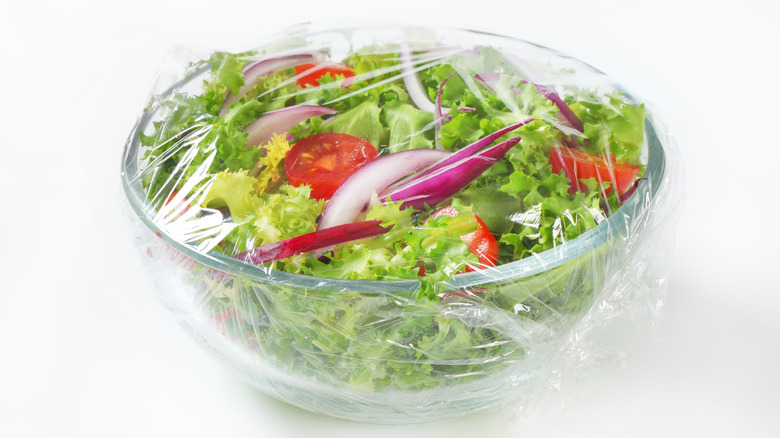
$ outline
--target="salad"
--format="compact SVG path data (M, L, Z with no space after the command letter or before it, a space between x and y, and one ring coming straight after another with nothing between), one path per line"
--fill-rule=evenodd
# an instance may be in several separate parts
M217 53L188 67L192 76L152 101L133 141L131 180L142 188L143 206L139 211L154 235L144 241L169 245L168 264L154 270L170 303L175 303L187 327L209 350L261 389L296 405L333 415L382 421L394 416L434 419L447 405L459 413L491 402L541 366L542 351L590 307L618 265L608 245L590 248L572 258L529 275L505 275L501 269L523 259L536 259L596 228L640 190L648 165L645 107L615 90L557 84L563 73L550 66L529 63L494 46L407 45L395 43L368 45L343 55L307 47L285 51ZM455 287L459 278L481 278L467 287ZM159 246L145 252L157 258Z
M143 183L151 202L160 210L156 221L178 239L205 251L217 251L254 265L303 275L358 280L420 280L420 299L439 299L441 286L458 273L486 269L537 254L575 238L600 223L630 195L643 171L641 160L645 117L643 105L633 105L619 93L600 94L594 90L557 90L528 80L516 62L494 49L435 48L414 50L403 44L394 52L377 48L336 60L319 51L264 55L217 53L197 67L208 66L211 73L199 95L177 94L152 106L166 111L152 132L139 134L146 151Z

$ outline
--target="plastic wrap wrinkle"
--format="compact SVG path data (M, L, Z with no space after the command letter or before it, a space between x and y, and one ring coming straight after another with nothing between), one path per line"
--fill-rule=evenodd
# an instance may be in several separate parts
M401 27L334 29L301 25L267 40L243 54L177 49L161 74L149 105L129 138L123 158L122 179L133 238L163 305L213 357L264 393L310 411L365 422L408 423L438 420L501 405L513 431L532 429L543 410L566 407L567 387L601 367L620 367L627 357L599 342L599 335L618 319L628 319L640 328L657 328L665 300L667 265L681 197L677 188L681 172L673 141L651 105L627 93L615 81L579 61L524 41L454 29ZM354 222L378 220L388 231L375 237L346 240L326 250L271 260L256 266L236 259L253 248L309 234L316 240L328 199L313 199L309 186L320 184L316 178L294 186L283 166L297 141L322 132L338 134L339 144L323 144L303 155L312 162L309 173L347 180L353 137L367 141L382 156L402 157L408 149L434 149L476 157L500 144L509 145L505 154L477 171L474 180L445 198L404 208L375 192L412 186L439 171L434 165L391 177L364 173L364 186L380 184ZM604 172L576 182L551 170L551 147L576 148L606 163ZM277 123L266 117L296 106L318 109L314 113ZM616 163L634 166L638 172L629 194L618 178ZM245 129L256 120L271 121L254 148ZM243 75L265 61L278 66L251 77ZM318 65L296 74L296 56ZM354 76L326 73L333 65L347 66ZM560 122L574 117L583 122L583 133ZM312 86L303 80L316 72L322 73ZM451 216L433 214L444 208L455 209ZM517 123L499 137L490 134ZM430 187L444 194L453 187Z

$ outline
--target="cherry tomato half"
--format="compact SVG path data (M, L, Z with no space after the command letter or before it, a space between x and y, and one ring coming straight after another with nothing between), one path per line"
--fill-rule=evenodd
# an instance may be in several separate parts
M375 147L368 141L351 135L338 133L322 133L307 137L297 142L286 155L285 168L288 182L294 186L308 184L312 187L311 197L318 199L329 199L344 180L356 170L379 156Z
M461 240L465 242L469 248L470 252L478 256L479 266L474 266L468 265L465 271L474 271L475 268L480 269L488 267L495 266L498 259L498 244L495 238L486 225L477 215L474 215L478 225L476 230L470 233L461 236ZM452 217L458 216L460 212L450 205L439 210L431 214L430 218L434 218L441 215Z
M569 193L574 193L578 190L587 191L587 186L579 180L593 178L602 186L609 182L611 186L604 191L604 195L608 195L615 186L619 195L625 192L633 185L640 167L623 163L619 163L612 160L607 161L603 157L591 155L576 149L564 147L553 147L550 152L550 163L554 172L559 173L562 169L570 181Z
M315 64L301 64L294 68L299 85L303 88L310 86L315 87L319 86L318 80L325 75L330 75L335 78L338 75L342 75L344 78L356 76L351 67L341 64L324 64L319 65Z

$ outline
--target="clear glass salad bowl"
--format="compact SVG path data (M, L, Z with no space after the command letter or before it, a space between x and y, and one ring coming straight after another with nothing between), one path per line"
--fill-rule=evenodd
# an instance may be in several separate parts
M556 372L565 372L574 366L566 352L587 350L587 334L658 290L660 282L646 268L662 261L666 250L658 242L672 201L667 137L650 113L645 123L644 172L633 193L595 227L542 253L487 269L456 274L447 282L439 300L418 300L414 292L421 286L417 280L380 281L332 279L284 272L245 263L215 251L204 251L176 239L157 219L159 214L142 185L144 150L138 136L149 129L160 114L148 110L140 118L127 143L122 164L122 181L135 242L163 301L188 333L214 357L262 392L310 411L359 421L397 423L428 421L460 415L518 398L531 399L545 391L543 382ZM633 102L641 103L602 73L584 63L551 50L511 38L458 29L435 29L398 26L338 29L304 25L257 44L271 52L300 47L329 51L336 60L365 46L403 41L447 47L492 47L515 56L530 75L542 75L546 85L560 89L587 87L617 91ZM189 70L187 76L165 81L161 95L199 87L209 66Z

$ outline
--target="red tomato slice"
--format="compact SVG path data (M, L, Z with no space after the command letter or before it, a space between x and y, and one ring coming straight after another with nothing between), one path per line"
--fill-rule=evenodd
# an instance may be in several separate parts
M569 193L574 193L578 190L587 191L587 186L579 180L593 178L603 187L607 183L612 183L604 192L605 196L611 193L612 187L616 187L619 194L626 192L633 185L640 167L616 162L612 158L608 161L602 157L591 155L576 149L564 147L553 147L550 152L550 162L554 172L559 173L562 169L570 181Z
M342 75L344 78L356 76L351 67L341 64L301 64L294 68L300 86L304 88L308 86L316 87L319 86L318 80L325 75L330 75L335 78L338 75Z
M480 269L493 266L497 263L499 251L497 241L484 222L476 215L474 215L478 225L476 230L470 233L461 236L461 239L468 245L470 252L478 256L479 266L474 266L468 265L465 271L474 271L475 268ZM430 218L434 218L441 215L452 217L458 216L460 212L450 205L439 210L431 214Z
M295 144L286 155L285 168L288 182L294 186L308 184L312 187L311 197L318 199L329 199L344 180L356 170L379 156L375 147L368 141L351 135L338 133L323 133L306 137Z

